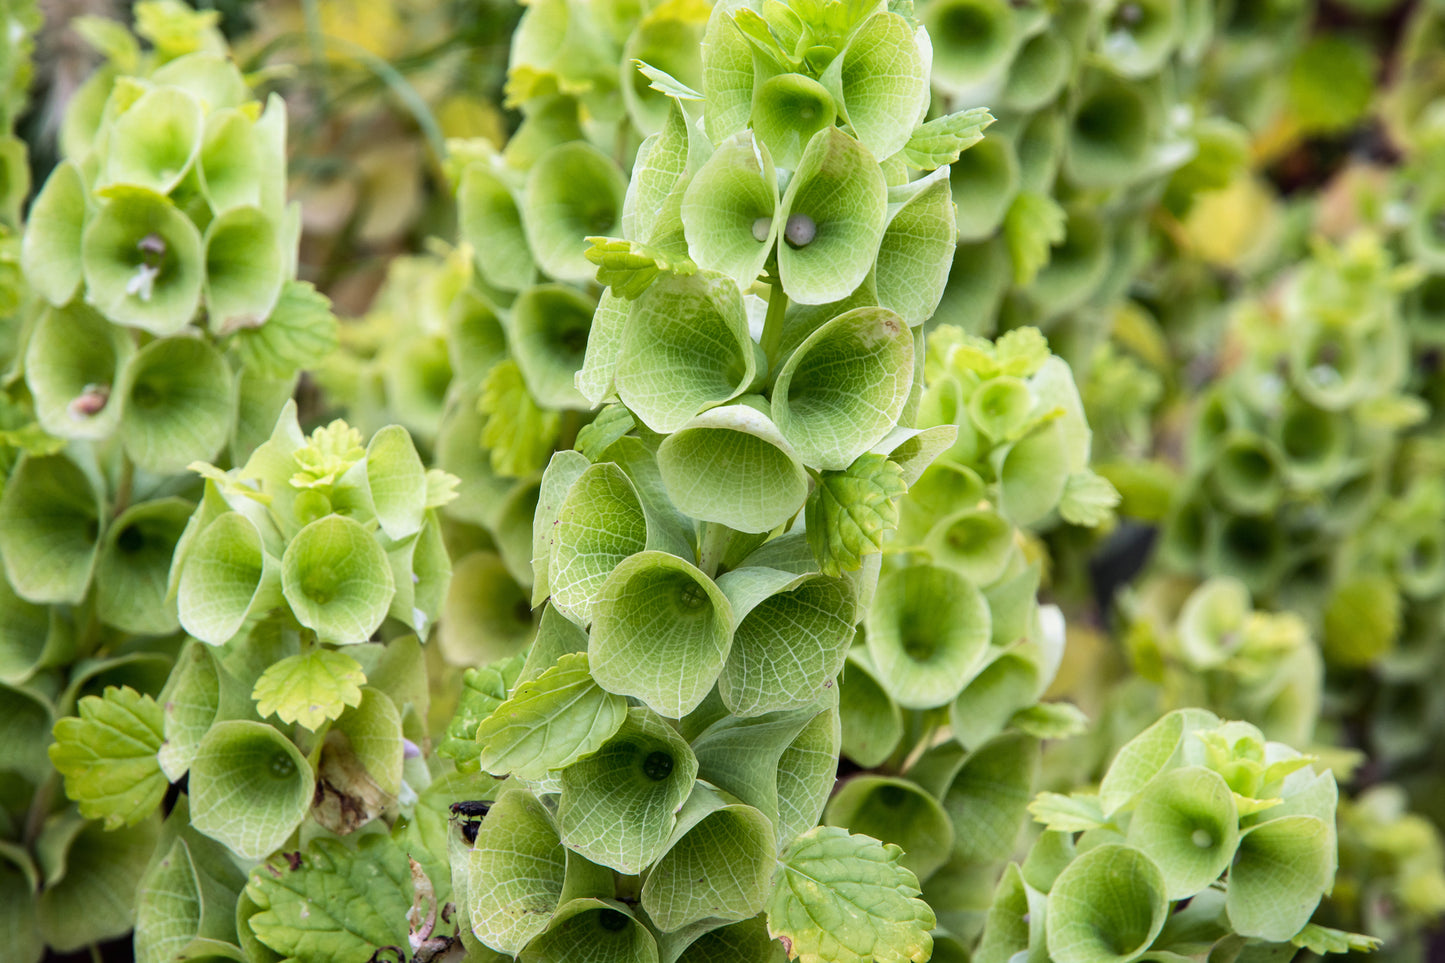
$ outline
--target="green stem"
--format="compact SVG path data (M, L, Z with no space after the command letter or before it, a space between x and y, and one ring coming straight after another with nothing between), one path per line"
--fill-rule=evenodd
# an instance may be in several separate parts
M770 368L776 368L783 334L785 312L788 305L788 298L779 281L771 285L763 333L761 340L761 346L768 360Z
M711 578L716 574L735 534L734 530L725 525L715 522L706 522L699 547L699 568Z
M119 517L129 506L133 497L134 475L135 467L131 459L122 453L122 463L114 503L112 517Z
M61 776L52 768L33 796L27 813L23 831L23 841L26 847L30 848L38 838L51 807L55 792L59 788Z

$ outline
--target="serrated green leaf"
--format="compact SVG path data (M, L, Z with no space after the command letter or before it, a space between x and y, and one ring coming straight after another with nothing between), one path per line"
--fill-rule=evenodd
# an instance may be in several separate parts
M328 298L306 281L286 281L272 311L259 326L240 327L236 342L242 365L264 377L279 378L288 377L299 370L313 368L339 345L339 328Z
M287 724L297 723L315 732L325 721L338 718L348 706L358 706L361 701L361 686L367 679L359 663L347 654L319 647L287 658L269 667L256 682L253 694L259 714L264 717L274 714Z
M790 959L811 963L920 963L931 957L933 941L929 932L936 922L933 910L920 899L916 875L901 866L902 849L837 827L816 827L794 841L781 856L780 876L766 907L770 935L783 940Z
M1097 828L1104 825L1106 821L1097 796L1077 793L1069 795L1043 791L1029 804L1028 809L1036 821L1046 826L1048 830L1075 833Z
M254 871L245 892L261 909L247 921L260 942L289 959L336 963L370 958L384 947L408 946L407 912L412 902L412 877L406 854L385 834L367 836L356 851L333 839L316 839L304 852L278 855Z
M623 239L602 237L587 237L591 246L586 252L586 258L597 266L597 283L610 287L615 294L629 300L636 300L662 273L684 276L695 274L697 266L691 259L675 257L637 242Z
M1053 198L1040 192L1024 191L1017 195L1004 218L1004 234L1012 260L1014 283L1020 287L1027 287L1050 261L1052 247L1061 244L1065 239L1066 212Z
M480 443L489 450L492 468L496 473L509 477L524 477L544 467L558 439L561 421L559 413L541 408L529 393L517 363L510 359L494 365L483 383L478 409L484 417Z
M822 572L835 577L860 567L865 556L881 551L886 535L897 527L898 517L897 499L906 492L901 468L882 455L867 452L842 472L826 471L821 473L818 484L808 498L805 513L809 543Z
M627 700L604 690L590 677L586 653L574 653L562 656L557 663L533 681L522 683L478 728L476 737L481 746L479 764L484 771L500 775L515 775L525 780L543 779L549 771L562 769L600 748L615 733L627 717Z
M955 162L963 151L982 140L984 130L995 121L987 108L974 108L944 116L928 122L914 129L903 149L904 158L910 166L927 171Z
M1096 527L1106 522L1120 502L1120 494L1108 480L1090 471L1070 473L1066 482L1064 492L1058 507L1061 517L1069 523L1086 527Z
M159 806L168 786L156 755L164 740L164 720L162 708L151 698L128 687L108 687L102 696L87 696L78 703L79 716L60 719L55 726L55 743L48 749L52 762L65 779L66 795L77 802L85 818L104 820L107 830L138 823Z
M476 738L477 729L507 698L511 688L520 674L525 661L524 656L519 655L479 668L469 668L462 674L462 689L457 708L437 749L438 754L453 759L458 769L464 772L478 772L480 768L478 760L481 748Z
M1290 942L1296 946L1304 948L1315 954L1323 955L1328 953L1373 952L1381 947L1383 941L1379 938L1309 923Z

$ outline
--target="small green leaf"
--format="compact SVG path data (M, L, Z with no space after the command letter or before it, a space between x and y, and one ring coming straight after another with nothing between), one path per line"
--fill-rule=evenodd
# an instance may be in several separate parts
M1030 285L1041 269L1050 262L1052 246L1061 244L1065 238L1066 214L1062 207L1047 194L1025 190L1015 198L1004 219L1004 232L1013 264L1014 283L1021 287Z
M809 543L822 572L835 577L846 571L858 570L865 556L881 551L886 535L897 527L898 517L897 499L906 492L901 468L882 455L867 452L842 472L825 471L820 475L819 483L809 497L805 510Z
M411 903L412 883L407 856L385 833L366 837L357 851L334 839L315 839L304 852L279 855L254 871L245 893L261 910L248 919L248 924L262 943L287 958L327 963L382 957L382 947L407 946L407 913Z
M279 299L268 317L258 326L242 326L237 337L237 345L242 363L247 369L266 377L279 378L288 377L299 370L313 368L339 344L339 329L328 298L307 282L287 281L282 289Z
M1373 952L1381 947L1382 939L1375 937L1326 927L1311 923L1306 925L1290 942L1296 946L1304 948L1315 954L1323 955L1328 953Z
M955 162L962 152L982 140L984 130L994 122L994 118L986 108L973 108L968 110L947 115L928 122L914 129L903 150L904 158L910 166L927 171Z
M605 286L610 286L614 293L629 300L635 300L663 273L685 276L696 273L696 264L688 258L677 258L634 241L604 237L587 237L591 246L586 252L587 259L598 266L597 282Z
M1076 706L1066 702L1041 703L1020 709L1010 718L1009 725L1041 739L1063 739L1086 731L1089 723L1088 716Z
M816 827L794 841L781 856L781 875L767 904L769 934L784 941L790 959L813 963L922 963L931 957L935 914L920 898L916 875L901 866L902 849L862 835L852 835L839 827Z
M560 414L540 407L528 391L516 362L509 359L494 366L484 381L477 409L485 416L480 442L489 449L493 471L509 477L522 477L543 469L556 443L560 429Z
M1064 492L1059 504L1059 513L1068 523L1092 528L1104 524L1112 515L1113 509L1120 503L1120 494L1109 481L1101 476L1087 470L1070 474L1066 482Z
M88 696L78 702L79 717L62 718L55 724L55 743L48 749L53 764L65 778L66 795L78 803L82 815L90 819L103 819L107 830L140 822L158 807L168 786L156 755L163 742L163 709L150 697L127 687L107 687L102 697Z
M479 764L485 771L499 775L508 774L531 780L543 779L550 770L562 769L600 748L621 726L627 715L627 699L605 691L590 677L586 653L566 654L537 679L524 683L478 727L476 738L481 745Z
M616 441L635 428L636 422L632 414L622 404L612 404L603 408L596 418L577 433L576 449L594 463L601 461L605 452Z
M315 732L325 721L338 718L347 706L358 706L361 701L361 686L367 679L359 663L344 653L317 647L309 651L289 657L269 667L256 682L252 697L257 701L257 710L263 718L274 714L286 723L298 723Z
M465 772L477 772L480 768L478 761L480 746L476 739L477 726L505 701L524 664L524 659L521 655L479 668L468 668L462 675L462 689L457 709L437 749L437 754L454 759L458 770Z
M1082 794L1063 795L1051 792L1042 792L1027 806L1036 821L1046 826L1048 830L1073 833L1094 829L1106 824L1098 796Z

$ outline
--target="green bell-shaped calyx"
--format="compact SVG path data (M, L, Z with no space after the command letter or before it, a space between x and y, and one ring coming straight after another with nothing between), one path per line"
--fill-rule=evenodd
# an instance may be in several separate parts
M192 221L165 197L143 188L116 188L84 230L82 245L82 260L87 300L111 322L165 336L177 333L191 321L200 303L205 263L200 235Z
M1117 844L1104 844L1085 852L1068 865L1050 889L1047 904L1047 946L1050 957L1060 963L1125 963L1142 955L1162 929L1169 912L1163 877L1155 863L1137 849Z
M168 194L178 186L190 170L201 148L204 124L202 107L193 95L177 87L156 87L141 94L113 122L108 131L107 152L97 186L103 188L120 185L142 188L160 195Z
M238 511L229 511L219 515L198 531L192 541L183 536L174 568L178 569L177 594L180 622L189 634L212 645L223 645L239 632L249 617L263 614L280 601L280 563L264 547L261 533L252 519Z
M63 161L52 172L33 203L21 250L21 267L28 283L53 305L62 307L73 298L83 281L82 238L90 203L88 192L80 167L74 161Z
M887 219L887 183L876 159L860 144L837 127L831 127L817 133L808 144L779 205L777 227L782 240L778 248L778 268L782 286L790 298L805 304L822 304L843 299L861 284L874 264Z
M868 649L879 678L892 697L906 708L928 708L948 704L980 668L992 632L988 603L974 585L957 573L937 566L915 565L894 571L880 580L877 595L866 617Z
M546 927L562 898L568 858L550 812L529 792L519 789L503 793L494 803L480 827L465 867L469 918L474 935L487 946L504 953L515 954Z
M1019 41L1018 16L1006 0L933 0L920 11L922 21L932 42L932 81L935 86L954 94L969 94L996 80L1008 67Z
M1101 58L1120 74L1131 77L1146 77L1157 72L1180 41L1184 17L1183 3L1179 0L1118 0L1106 15L1100 49Z
M1127 840L1153 860L1163 875L1166 895L1170 900L1191 897L1215 881L1230 864L1239 841L1238 811L1228 784L1216 773L1203 767L1191 766L1166 771L1148 785L1138 801L1130 820Z
M230 367L215 348L199 338L170 338L149 343L127 362L119 388L119 400L123 406L120 421L121 437L127 453L137 466L157 473L177 473L193 462L213 459L229 437L235 409L235 389Z
M85 305L77 303L64 308L51 308L44 312L31 335L25 356L26 383L35 401L37 420L46 431L63 438L104 439L113 433L123 410L122 373L135 351L134 343L126 332L105 323L104 319Z
M689 562L663 551L644 551L631 556L613 569L599 589L593 610L593 623L589 643L589 658L594 679L607 690L637 698L664 716L677 719L696 708L717 680L731 647L734 619L731 603L716 583Z
M248 721L217 722L203 740L190 767L189 788L194 828L248 859L260 859L282 844L307 816L314 795L315 778L310 764L294 745L270 725ZM243 796L246 800L246 819L236 819L235 800Z
M104 622L127 631L142 634L160 635L175 631L179 627L175 606L167 600L168 574L175 548L191 513L191 504L180 498L165 498L131 506L117 518L106 533L96 567L96 610Z
M662 434L677 431L698 412L730 400L753 387L765 362L751 337L741 295L730 279L694 274L686 277L670 276L654 283L634 304L619 348L620 355L615 374L617 392L624 404L651 429Z
M809 467L841 471L895 428L913 381L913 335L901 317L882 308L856 308L831 320L809 336L791 355L778 374L773 393L773 418L783 436Z
M78 603L85 597L99 553L105 510L103 496L92 483L90 476L64 454L42 457L26 456L10 474L0 499L0 550L9 584L20 597L34 603Z
M1241 834L1229 876L1226 907L1231 925L1241 934L1279 943L1290 939L1308 923L1324 893L1333 885L1336 854L1333 827L1317 816L1300 814L1270 819L1265 821Z
M829 90L812 78L796 73L784 73L771 77L754 89L750 123L754 136L766 146L776 166L791 170L797 166L807 144L817 132L833 126L837 117L837 103Z
M205 272L204 296L211 329L219 333L260 326L276 306L285 278L285 257L276 223L258 208L246 206L232 208L211 222L204 236Z
M540 560L546 552L549 587L554 605L583 625L592 620L595 602L610 573L624 560L647 547L648 521L632 482L620 467L609 462L584 468L567 488L556 514L552 531L541 533L547 541L534 547ZM608 519L606 526L597 526L598 518Z
M954 828L940 803L917 785L905 779L881 776L861 776L844 783L830 801L824 815L824 823L897 845L905 852L899 864L914 873L920 880L925 880L947 861L953 847Z
M583 142L569 142L551 148L538 159L529 172L522 204L522 216L528 242L539 267L558 280L584 282L592 279L595 269L585 254L588 247L587 237L617 235L627 182L615 163L595 148Z
M583 367L595 305L592 299L572 288L556 284L545 284L528 288L514 301L509 332L510 348L531 395L548 408L586 409L590 406L575 386L577 372Z
M668 934L706 919L740 921L759 913L769 891L776 858L773 827L756 808L732 801L700 785L695 788L679 814L676 827L664 853L649 872L641 893L641 904L659 930Z
M902 187L889 190L889 220L878 249L873 272L873 282L879 305L897 313L912 327L920 326L933 315L944 294L957 238L956 214L947 168L936 172Z
M620 729L596 752L562 771L557 817L563 843L592 861L625 874L637 874L656 861L664 853L677 821L676 814L692 791L699 764L688 744L664 721L646 709L632 708Z
M793 517L804 506L808 493L808 476L800 460L770 417L758 408L739 403L705 411L662 442L656 459L669 500L681 511L694 519L719 523L741 532L758 533L770 531Z
M396 587L384 550L358 521L339 515L328 515L305 526L289 543L281 562L282 588L287 601L301 624L316 631L322 641L341 644L366 642L385 618Z
M1141 177L1153 160L1162 121L1155 92L1139 83L1132 83L1112 75L1095 71L1084 75L1077 96L1068 134L1063 165L1069 177L1083 187L1109 188L1122 186Z
M773 161L766 147L747 130L721 143L688 184L680 210L689 255L701 268L726 275L744 287L760 275L783 229L779 214L778 181Z
M843 580L819 575L800 575L761 566L743 565L718 579L718 586L729 599L737 623L726 663L717 683L723 701L736 716L752 716L816 703L841 669L854 632L855 606L850 587Z
M658 963L656 942L647 928L623 903L591 898L581 898L570 901L558 909L546 931L529 943L518 958L525 963L564 963L581 958L607 963Z
M841 114L858 139L875 158L889 158L903 148L929 104L929 66L917 42L915 31L900 14L882 11L864 21L849 38L847 47L830 63L820 78L822 85L834 94Z
M485 163L479 161L469 164L462 174L457 197L460 236L472 249L478 271L488 283L505 290L520 290L532 282L536 272L536 265L529 246L514 191L501 174Z

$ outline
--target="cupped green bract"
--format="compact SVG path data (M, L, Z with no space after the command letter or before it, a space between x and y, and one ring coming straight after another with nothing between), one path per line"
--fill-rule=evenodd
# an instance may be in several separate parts
M234 208L246 206L254 207L262 204L262 182L267 170L262 157L263 143L255 134L256 121L244 111L232 108L214 111L207 118L198 169L201 190L213 213L222 214Z
M935 563L958 572L975 585L988 586L1002 576L1015 555L1015 528L990 508L966 508L938 521L923 544Z
M373 536L357 521L340 515L328 515L305 526L289 543L281 562L282 591L300 623L316 631L322 641L337 644L366 642L386 616L396 586L385 553Z
M1189 766L1164 772L1146 786L1133 811L1127 833L1128 842L1149 857L1162 872L1166 897L1172 900L1190 897L1215 881L1229 865L1239 841L1238 812L1230 787L1219 774L1203 767Z
M1212 489L1223 504L1241 513L1256 515L1270 512L1278 505L1285 487L1284 470L1279 452L1267 438L1250 432L1240 431L1227 436L1214 456L1209 478Z
M235 904L246 881L222 847L198 835L173 828L174 815L163 829L159 845L138 885L139 894L134 942L137 963L160 963L182 953L196 960L236 959L226 951L235 952L236 928ZM188 814L188 807L178 809L183 820ZM206 951L215 951L215 956L206 956Z
M707 410L662 442L656 458L668 498L681 511L692 518L719 523L746 534L768 532L790 519L804 506L808 493L808 476L797 455L769 416L745 403Z
M661 715L677 719L696 708L718 679L731 647L734 622L733 608L719 586L692 564L664 551L644 551L626 558L607 577L596 597L588 652L593 676L608 691L638 698Z
M594 603L609 574L625 559L647 548L647 519L632 482L620 467L610 462L587 467L570 486L556 514L556 522L549 534L549 584L553 602L561 611L584 624L592 619Z
M223 645L238 633L249 617L261 614L281 601L279 564L264 548L261 534L252 520L241 512L224 512L202 529L188 545L184 536L178 550L185 549L184 563L177 582L179 621L189 634L211 645Z
M860 648L849 657L839 688L839 706L842 734L842 753L864 768L875 768L892 755L904 733L902 712L865 664L866 652Z
M473 932L482 943L503 953L516 954L547 925L560 902L566 874L567 851L562 847L556 826L546 808L529 791L517 790L504 793L495 801L479 829L467 862L467 910Z
M152 816L121 832L107 832L99 821L84 823L73 830L65 819L49 825L61 831L55 838L45 833L36 848L54 853L59 874L52 872L39 896L35 920L44 942L56 953L80 952L85 946L121 937L136 924L136 909L131 897L154 849L160 829L159 816Z
M956 94L966 93L994 79L1006 69L1012 58L1018 42L1018 28L1014 12L1006 0L935 0L920 10L920 17L933 44L932 83L941 89Z
M999 507L1004 516L1017 525L1025 526L1037 522L1057 507L1067 481L1069 466L1068 438L1062 419L1056 419L1041 426L1010 445L995 450L994 458L998 467Z
M842 115L858 139L875 158L889 158L903 148L929 104L929 68L907 21L897 13L883 12L868 18L849 38L847 47L828 66L821 78L822 85L832 92Z
M728 138L705 162L687 186L680 211L689 255L701 268L723 274L743 286L751 284L762 271L782 231L785 216L779 209L778 183L774 163L766 147L749 130Z
M850 587L843 580L819 575L797 575L759 566L743 566L719 577L718 586L730 601L737 624L726 663L718 680L719 693L731 712L742 717L815 704L841 670L853 632L856 608Z
M235 386L230 367L216 349L202 339L177 337L151 342L134 355L125 366L118 392L121 405L120 434L128 456L140 467L159 474L178 473L194 461L208 462L215 457L229 437L235 410Z
M177 57L156 68L150 79L153 83L171 85L184 88L195 96L206 110L214 112L223 109L238 107L251 99L251 93L239 68L229 57L220 52L198 50Z
M1073 207L1066 212L1063 239L1050 247L1048 261L1037 274L1029 288L1029 296L1047 313L1060 313L1077 308L1088 299L1104 278L1109 267L1110 239L1102 220L1092 212L1080 207Z
M942 804L954 826L954 858L966 864L990 864L1006 859L1014 852L1015 844L1028 817L1028 805L1039 769L1039 740L1018 732L1009 732L990 740L967 755L942 794Z
M259 860L282 844L308 815L316 783L310 764L295 746L273 727L257 722L239 720L216 723L204 738L191 765L188 783L194 828L248 859Z
M892 572L880 580L877 594L865 620L868 650L881 682L895 700L907 708L927 708L945 705L953 699L979 669L992 632L988 604L976 587L957 572L931 565L914 565Z
M873 266L887 221L887 183L876 159L858 142L834 126L818 132L808 144L780 203L778 218L790 223L799 218L810 220L816 230L810 240L798 246L786 240L778 246L778 269L783 289L791 299L807 304L822 304L842 299L859 287Z
M521 963L570 963L575 960L583 959L604 963L658 963L656 942L644 924L635 918L623 903L591 898L580 898L568 902L558 909L547 929L524 948L518 958Z
M646 709L632 708L620 729L596 752L563 770L557 816L564 844L590 860L626 874L637 874L661 857L676 824L676 815L692 790L699 763L688 745L667 723Z
M893 312L880 308L856 308L835 318L811 334L791 355L777 376L773 396L773 415L777 428L806 464L823 469L842 470L883 438L895 426L907 400L913 376L913 335L905 322Z
M1186 739L1197 742L1196 731L1220 726L1220 720L1214 714L1202 709L1183 709L1168 713L1120 749L1102 780L1099 793L1104 815L1109 816L1137 799L1139 794L1156 775L1178 762L1185 748Z
M1063 162L1064 172L1082 187L1097 188L1119 187L1140 177L1149 164L1161 121L1152 91L1109 74L1095 71L1084 74L1075 100Z
M366 469L367 487L376 516L382 530L389 539L398 540L417 534L423 526L427 504L427 486L426 471L410 435L404 428L392 424L375 433L367 446Z
M978 241L991 237L1003 222L1019 190L1020 178L1019 162L1011 141L999 135L988 136L965 152L949 168L950 192L957 209L957 225L959 240Z
M732 963L742 960L752 963L786 963L786 954L781 943L770 938L764 917L759 917L707 929L699 933L707 923L685 928L670 938L664 936L661 945L661 960L665 963Z
M191 321L200 303L204 270L201 237L194 224L165 197L144 189L116 188L85 229L82 242L82 261L87 300L111 322L165 336L179 332Z
M729 801L699 785L685 803L665 853L649 871L641 892L641 904L660 931L667 934L704 920L740 921L758 914L769 891L776 858L773 828L761 812L751 806Z
M771 77L754 89L750 124L754 136L767 147L769 154L776 165L789 170L796 168L808 143L817 132L833 126L837 116L837 105L830 91L812 78L796 73L784 73Z
M1047 946L1050 957L1060 963L1125 963L1142 955L1160 932L1169 913L1163 877L1154 862L1135 848L1107 843L1085 852L1068 865L1050 890L1047 905Z
M0 552L9 584L20 597L33 603L79 603L85 596L98 555L104 523L104 499L87 474L64 454L24 458L8 477L0 503Z
M528 288L514 301L509 332L511 350L530 392L541 404L550 408L586 409L590 406L575 386L576 375L583 367L595 303L587 296L571 288L555 284L545 284Z
M185 499L170 497L131 506L111 524L104 538L96 568L96 611L104 622L132 633L158 635L174 632L179 626L175 605L167 602L168 577L174 551L193 508Z
M122 393L118 387L124 369L135 352L134 343L125 331L106 324L105 319L81 303L45 310L31 335L25 356L25 379L34 399L37 419L45 430L59 437L97 440L109 437L114 432L123 408Z
M1333 883L1335 856L1332 827L1317 816L1291 815L1269 820L1241 834L1229 875L1226 907L1230 923L1239 934L1275 942L1286 942L1308 923L1323 895Z
M144 188L161 195L168 194L178 186L190 170L201 148L204 125L202 108L193 95L176 87L156 87L140 95L110 126L106 143L107 153L97 186L101 188L122 185Z
M1099 51L1103 61L1117 72L1129 77L1146 77L1157 72L1179 43L1184 14L1180 0L1120 0L1109 10Z
M522 202L522 219L529 245L540 268L558 280L585 282L591 280L596 270L585 254L589 236L615 236L618 232L627 181L615 163L591 145L581 141L560 144L546 151L530 169Z
M846 781L830 801L823 817L824 825L845 827L849 831L898 845L905 852L899 864L924 881L947 862L953 846L954 828L941 804L916 784L902 778L865 775Z
M671 97L651 85L648 76L638 67L637 62L662 70L683 85L695 87L701 81L701 65L698 52L705 26L707 9L683 4L664 4L656 6L632 29L622 51L620 89L630 117L640 131L650 135L663 127L674 102Z
M662 434L677 431L699 412L730 400L753 387L765 360L750 336L742 298L736 285L726 278L699 275L673 276L657 280L635 303L621 341L615 377L619 398L651 429Z
M205 272L204 293L209 325L214 332L227 333L242 328L260 326L276 306L285 279L285 259L276 223L257 207L243 206L230 209L210 223L204 236Z
M944 168L901 188L889 191L889 220L878 249L873 270L873 282L879 305L901 315L910 327L917 327L932 317L942 298L949 278L957 236L956 208L952 200L948 169Z
M1007 82L1001 94L1002 103L1015 110L1032 111L1047 107L1053 101L1069 80L1074 66L1075 54L1069 39L1058 26L1051 26L1028 39L1020 48L1009 68Z
M536 269L514 193L502 177L485 163L473 162L463 171L457 197L460 237L471 246L478 272L490 284L504 290L521 290L532 282Z
M89 199L83 175L76 162L67 160L60 163L51 173L31 207L21 249L21 268L28 284L54 306L61 306L72 300L83 280L82 253L82 237L88 213Z

